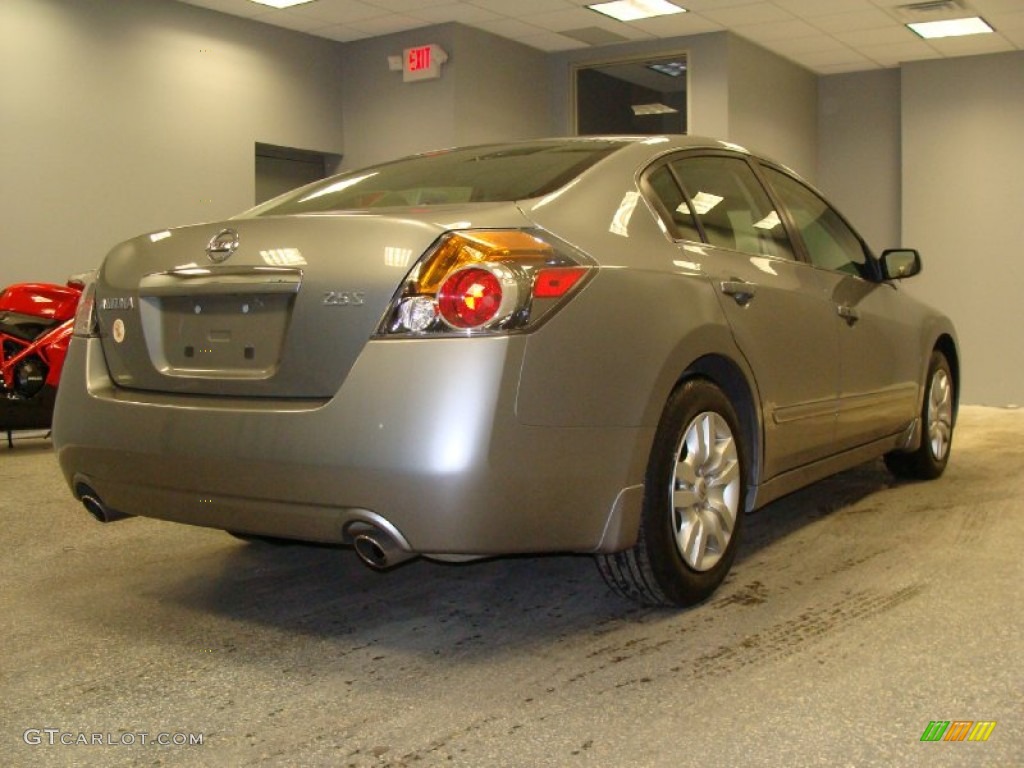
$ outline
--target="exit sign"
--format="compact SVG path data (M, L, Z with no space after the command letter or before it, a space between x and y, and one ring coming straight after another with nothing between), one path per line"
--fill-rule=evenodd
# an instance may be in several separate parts
M403 82L440 78L441 74L441 65L447 61L448 57L446 52L439 46L434 44L405 49L403 57Z

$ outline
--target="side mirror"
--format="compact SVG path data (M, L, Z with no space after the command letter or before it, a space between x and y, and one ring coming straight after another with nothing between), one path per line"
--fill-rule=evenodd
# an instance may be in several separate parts
M909 278L920 273L922 269L920 254L915 249L887 249L882 254L880 260L884 278L888 280Z

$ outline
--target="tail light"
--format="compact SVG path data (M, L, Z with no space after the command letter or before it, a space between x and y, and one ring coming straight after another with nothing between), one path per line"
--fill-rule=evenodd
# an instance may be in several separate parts
M85 337L98 335L98 330L95 309L95 282L87 282L79 298L74 318L73 335Z
M546 232L514 229L510 230L465 230L445 234L422 256L396 294L379 330L380 335L391 336L438 334L474 335L482 333L533 329L583 286L594 267L592 260L581 252Z

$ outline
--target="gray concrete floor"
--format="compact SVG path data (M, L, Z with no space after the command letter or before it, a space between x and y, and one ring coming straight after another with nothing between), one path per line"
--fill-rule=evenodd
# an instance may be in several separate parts
M0 449L0 617L0 766L264 766L1007 766L1024 764L1024 689L1021 590L1024 573L1024 413L971 407L963 410L951 464L942 480L925 484L894 484L880 463L866 465L782 500L747 519L746 539L732 574L714 598L693 610L674 612L636 607L607 593L588 557L512 558L455 567L416 561L384 575L368 571L346 550L248 545L221 533L138 519L102 526L87 516L64 489L48 441L34 437ZM931 720L997 721L987 743L921 742L919 738ZM202 736L201 746L152 745L160 733ZM60 744L96 737L117 744Z

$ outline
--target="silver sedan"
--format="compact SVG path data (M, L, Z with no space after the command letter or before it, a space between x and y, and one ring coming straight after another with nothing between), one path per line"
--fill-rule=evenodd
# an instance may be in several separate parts
M731 144L692 137L623 137L550 140L439 151L336 176L286 194L227 221L149 233L114 247L82 300L57 402L53 437L68 486L94 516L103 521L138 515L222 529L243 537L351 544L366 563L382 569L417 555L455 561L515 553L592 553L610 587L642 602L683 606L703 600L722 582L734 559L745 513L820 478L879 456L900 477L936 478L947 464L956 414L960 361L954 329L946 317L907 296L899 284L922 269L918 252L900 248L875 256L851 226L818 192L784 167Z

